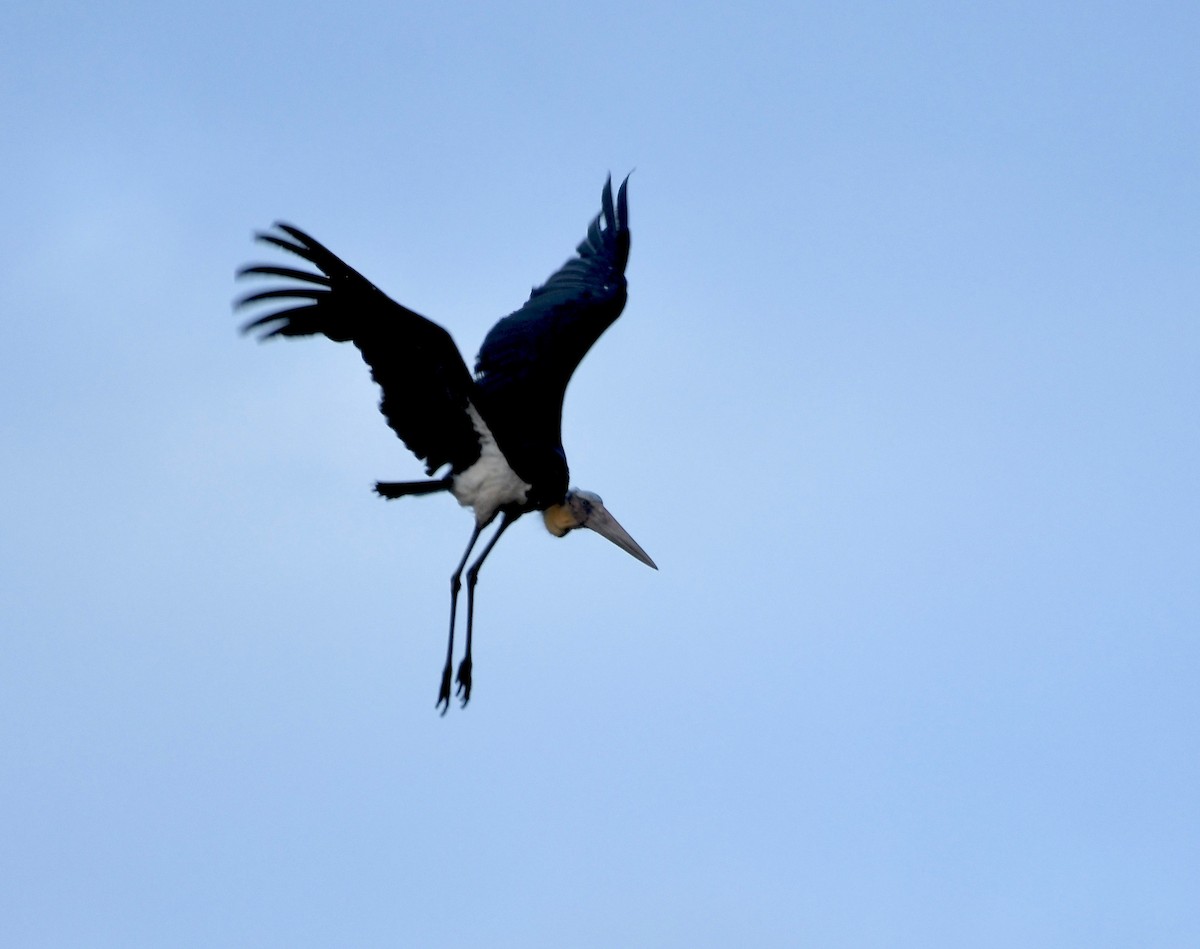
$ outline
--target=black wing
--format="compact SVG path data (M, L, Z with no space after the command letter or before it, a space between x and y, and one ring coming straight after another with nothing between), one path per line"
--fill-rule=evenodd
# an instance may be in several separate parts
M300 284L253 293L237 301L239 307L265 300L282 299L305 302L271 313L245 324L243 332L263 328L261 338L322 334L337 342L352 341L362 354L382 392L380 407L391 428L417 457L425 461L429 475L448 463L455 472L470 466L480 455L479 438L467 409L475 384L448 331L389 298L325 247L298 229L285 224L275 225L286 237L263 233L257 239L300 256L319 269L320 273L270 265L251 265L240 270L238 275L265 275L296 281Z
M572 374L596 340L621 314L628 294L624 273L630 248L626 191L628 178L620 185L614 205L610 176L602 192L602 212L592 221L585 239L578 245L577 256L568 261L541 286L534 289L523 307L498 322L486 335L476 363L476 384L483 397L487 421L512 467L529 482L537 479L551 452L562 459L561 414L565 391ZM565 458L561 477L566 478Z

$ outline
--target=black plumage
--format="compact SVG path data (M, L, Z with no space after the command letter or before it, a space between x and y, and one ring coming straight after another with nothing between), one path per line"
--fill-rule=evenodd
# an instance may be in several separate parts
M476 513L476 525L466 552L453 577L450 641L438 704L449 702L449 676L459 578L480 531L500 513L501 525L468 573L467 651L458 677L464 705L470 693L470 659L473 589L479 566L508 524L530 510L542 510L548 528L558 536L578 526L590 527L653 567L653 563L612 518L595 495L569 490L569 471L561 440L561 414L566 388L577 366L602 333L621 315L627 296L625 272L630 246L626 178L613 198L611 178L603 188L601 209L573 257L533 291L524 306L499 321L483 339L473 377L446 330L393 300L312 237L288 224L276 224L279 232L258 234L260 240L301 257L319 272L262 264L245 267L238 274L277 277L294 283L244 296L238 306L284 299L294 304L247 322L244 331L262 330L260 337L324 335L335 341L355 344L381 389L380 408L392 429L424 464L429 476L448 468L436 481L380 482L376 489L387 498L449 490Z
M267 265L244 267L238 274L278 276L301 281L312 286L292 286L250 294L239 301L239 306L275 299L307 300L311 302L273 312L247 323L243 330L264 329L260 337L324 335L337 342L351 341L360 351L382 393L380 407L389 425L415 455L425 462L429 475L448 463L454 471L465 469L479 457L479 438L466 411L475 387L472 377L447 330L392 300L351 267L306 233L285 223L276 225L287 237L259 233L258 239L300 256L321 270L320 274Z

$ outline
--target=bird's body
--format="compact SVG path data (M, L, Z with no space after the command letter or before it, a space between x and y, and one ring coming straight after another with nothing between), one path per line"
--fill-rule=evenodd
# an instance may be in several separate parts
M303 257L321 273L271 265L247 266L240 273L282 277L300 284L250 294L239 305L274 299L309 301L254 319L245 329L266 328L262 338L322 334L338 342L351 341L360 350L382 392L380 407L390 426L425 466L430 476L446 468L441 478L414 482L378 482L375 490L385 498L450 491L462 506L473 508L475 524L469 545L451 580L452 596L449 645L437 704L448 706L456 606L461 574L481 531L500 516L501 524L467 574L468 599L467 648L457 676L464 705L470 696L473 595L478 569L506 527L526 512L542 510L547 528L558 537L579 526L589 526L653 568L653 562L611 516L595 494L569 489L569 471L561 440L561 406L571 374L595 341L619 316L626 301L625 267L630 247L625 182L614 204L610 180L604 187L601 214L593 221L576 255L533 292L525 305L496 324L482 342L473 377L446 330L392 300L307 234L286 224L276 225L285 236L259 234L261 240Z
M521 479L512 468L480 413L472 403L467 409L480 439L480 455L469 467L452 477L451 490L461 506L473 508L477 523L487 525L503 507L524 508L529 502L529 495L532 485Z

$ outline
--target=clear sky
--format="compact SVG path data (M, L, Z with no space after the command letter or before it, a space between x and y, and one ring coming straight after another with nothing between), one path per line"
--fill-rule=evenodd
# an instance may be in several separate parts
M0 42L0 319L4 332L0 547L0 945L19 947L1200 946L1200 108L1200 9L1193 3L323 3L203 4L34 2L7 10ZM306 228L396 298L448 327L470 360L485 332L570 254L598 206L603 177L632 170L630 305L581 366L568 394L564 435L575 483L596 491L662 568L657 574L590 533L555 541L530 517L509 532L482 574L471 707L435 714L451 573L471 522L446 496L383 503L369 485L422 474L375 410L376 392L355 351L320 340L259 345L236 333L234 268L267 257L250 236L279 218Z

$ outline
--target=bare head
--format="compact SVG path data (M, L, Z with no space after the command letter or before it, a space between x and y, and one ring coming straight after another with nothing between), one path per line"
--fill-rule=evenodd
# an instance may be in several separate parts
M594 493L571 488L562 504L552 505L543 512L545 526L555 536L562 537L575 528L586 527L598 533L650 567L657 569L656 564L621 526L605 507L600 497Z

